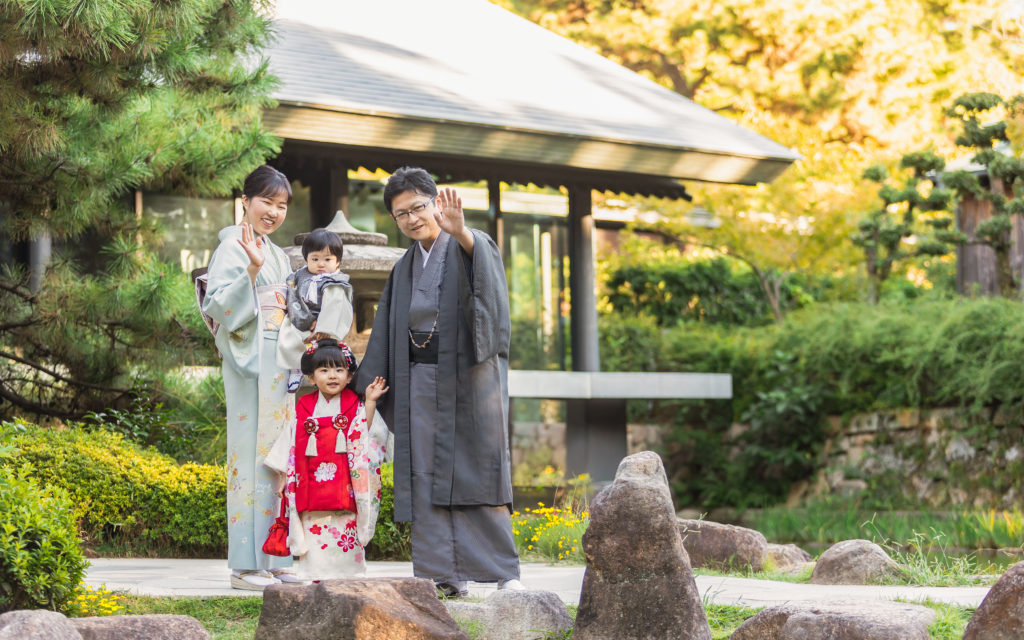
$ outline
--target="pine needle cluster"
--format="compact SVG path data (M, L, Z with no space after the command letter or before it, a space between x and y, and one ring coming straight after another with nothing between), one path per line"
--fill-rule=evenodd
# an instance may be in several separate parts
M57 249L41 283L30 288L25 265L7 264L0 273L0 412L75 417L116 403L165 367L210 356L184 276L152 255L159 236L136 214L133 193L138 189L208 196L229 196L249 171L279 150L280 141L262 130L261 113L274 103L269 97L274 81L260 52L271 36L268 7L249 0L8 0L0 4L0 148L0 232L14 243L49 236Z

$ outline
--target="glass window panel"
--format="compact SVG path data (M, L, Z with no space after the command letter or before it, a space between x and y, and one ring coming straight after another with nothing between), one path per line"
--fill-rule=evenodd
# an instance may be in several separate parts
M196 268L206 266L213 251L218 246L218 234L221 229L234 223L234 200L230 198L191 198L180 195L143 192L143 216L156 220L161 231L162 241L157 251L159 257L179 266L186 273Z
M568 292L563 266L567 258L567 249L565 220L560 218L510 213L502 213L506 245L504 249L513 329L510 364L515 369L566 369L566 345L565 334L568 324L566 299Z
M313 229L310 200L310 188L296 180L291 182L292 190L292 200L288 207L288 212L285 220L281 225L271 236L272 240L280 246L285 247L293 245L295 235L302 233L307 233Z
M174 194L143 192L143 215L156 220L161 232L162 241L157 251L158 256L177 265L186 273L196 268L207 266L213 251L219 243L218 236L221 229L235 223L235 202L233 198L195 198ZM308 232L311 228L310 189L297 181L292 183L293 197L285 220L272 237L277 244L284 247L292 245L295 234Z

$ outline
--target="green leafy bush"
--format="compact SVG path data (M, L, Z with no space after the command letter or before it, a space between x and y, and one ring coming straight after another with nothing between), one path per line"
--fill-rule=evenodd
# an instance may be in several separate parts
M380 510L373 539L367 547L366 552L368 559L411 560L411 526L409 522L398 523L394 522L394 496L393 463L387 463L381 466L382 485Z
M187 552L191 555L219 555L226 549L226 487L223 467L190 463L179 465L170 457L127 441L123 435L102 430L91 431L77 426L64 429L48 429L22 422L0 423L0 433L16 450L15 458L39 484L62 489L71 497L84 539L90 543L109 543L127 545L136 553L148 550Z
M164 407L163 403L144 399L144 395L138 395L132 398L126 409L108 409L97 412L90 412L85 415L86 425L123 435L127 440L143 446L152 446L159 451L177 459L189 458L196 445L196 439L190 431L179 426L170 424L170 411Z
M759 327L730 327L693 323L661 329L653 319L640 315L609 314L601 318L602 365L606 370L731 373L734 397L729 401L682 401L638 402L630 406L630 419L660 422L669 426L665 440L666 465L679 505L723 506L766 506L784 498L792 482L809 476L819 466L824 417L884 409L958 407L983 424L998 413L1009 428L1024 424L1024 330L1024 305L1007 299L944 299L933 295L878 304L822 303L790 313L782 324ZM746 430L732 426L742 422Z
M692 259L676 251L659 248L651 252L628 253L609 259L604 266L604 289L611 308L620 313L642 313L654 319L659 325L669 327L684 323L701 323L737 326L758 326L773 323L774 316L760 280L748 266L724 257ZM818 282L800 275L792 275L781 284L780 303L784 310L799 308L824 297L827 289L836 286L827 277Z
M34 480L9 468L0 468L0 612L18 609L41 608L56 610L64 609L75 592L87 566L79 544L71 502L66 494L58 488L41 489Z

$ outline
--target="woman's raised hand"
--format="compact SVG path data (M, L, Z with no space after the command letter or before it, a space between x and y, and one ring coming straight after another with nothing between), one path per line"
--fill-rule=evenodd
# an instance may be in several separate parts
M377 376L367 387L365 393L365 400L371 402L375 402L389 390L389 389L384 378Z
M265 258L263 247L263 242L256 235L251 224L247 222L242 222L242 238L238 240L239 243L248 255L250 262L257 270L263 265Z

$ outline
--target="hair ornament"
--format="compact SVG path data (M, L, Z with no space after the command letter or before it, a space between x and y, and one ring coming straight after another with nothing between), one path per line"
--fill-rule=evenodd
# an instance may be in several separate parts
M318 345L316 340L312 340L307 347L305 353L311 355L316 351Z
M346 342L339 340L337 342L340 349L342 350L345 361L346 367L353 370L356 366L356 360L354 354Z

